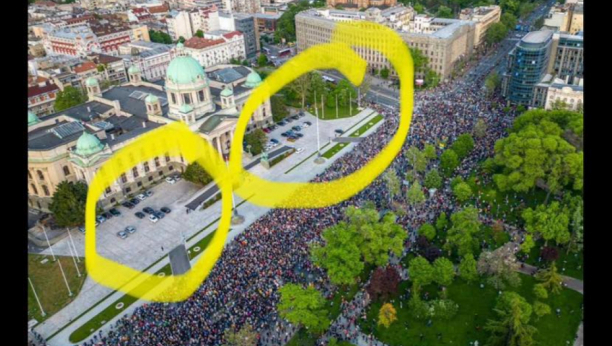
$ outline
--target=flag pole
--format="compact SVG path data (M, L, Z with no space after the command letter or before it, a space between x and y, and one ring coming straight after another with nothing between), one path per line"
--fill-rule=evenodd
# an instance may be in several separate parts
M46 316L46 314L39 299L32 282L30 278L28 276L28 280L32 289L33 292L36 300L38 304L41 311L41 316L44 317Z

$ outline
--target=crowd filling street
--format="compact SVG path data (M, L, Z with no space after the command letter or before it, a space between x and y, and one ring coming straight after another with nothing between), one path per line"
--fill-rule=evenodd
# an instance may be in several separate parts
M287 282L311 283L329 296L333 292L324 272L313 265L309 258L309 243L320 241L321 231L343 219L344 209L351 205L360 206L372 200L380 211L387 207L388 191L383 179L379 177L365 189L350 199L330 207L318 209L273 209L254 223L228 245L208 278L190 298L178 304L150 303L137 308L133 314L124 316L115 323L106 335L97 334L83 345L140 345L144 346L175 345L219 345L224 342L223 333L230 328L237 330L248 323L259 333L261 345L283 345L289 340L296 328L282 323L276 312L276 305L279 300L278 288ZM406 149L413 145L421 149L428 143L437 146L444 139L448 145L461 134L472 133L476 120L483 119L488 126L484 138L475 138L475 148L454 173L466 177L474 171L478 162L492 154L495 141L503 136L512 119L502 109L502 102L484 96L482 77L471 81L457 80L433 89L415 93L415 108L409 135L400 153L390 167L402 179L410 167ZM384 116L384 123L349 152L339 158L323 173L317 176L314 181L330 181L354 172L379 153L395 133L399 122L399 112L376 104L368 105ZM409 234L406 243L407 250L414 242L418 227L426 222L432 222L441 212L452 213L457 208L450 189L450 181L446 181L445 186L420 206L408 206L407 213L396 220ZM430 168L439 165L436 160L430 163Z

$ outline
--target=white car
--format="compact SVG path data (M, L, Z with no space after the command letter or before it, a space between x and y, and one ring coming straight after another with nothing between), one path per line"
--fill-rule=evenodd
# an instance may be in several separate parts
M140 194L135 197L142 201L146 199L148 197L144 194Z
M303 123L301 127L304 128L308 128L310 125L306 123Z
M176 183L176 180L171 177L168 177L165 179L167 183L172 184Z
M296 153L300 153L305 150L303 149L305 148L297 148Z
M158 222L159 221L159 217L158 219L155 215L151 214L149 216L149 221L153 222L154 223Z

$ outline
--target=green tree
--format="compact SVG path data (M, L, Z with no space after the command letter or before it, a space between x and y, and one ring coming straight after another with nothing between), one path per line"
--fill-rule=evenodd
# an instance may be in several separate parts
M547 299L548 297L548 293L546 289L543 284L535 284L533 288L534 295L539 299Z
M407 200L409 204L414 205L418 205L423 203L426 199L426 197L418 180L416 180L410 187L407 192Z
M412 146L406 151L406 156L410 165L418 172L421 173L425 171L427 167L428 160L426 157L424 152L419 150L416 146Z
M264 131L260 129L256 129L250 133L246 134L244 137L246 144L251 146L250 151L253 155L257 155L262 152L267 141L267 137Z
M419 14L423 14L425 11L425 9L423 5L419 3L415 3L413 7L415 11Z
M434 279L434 267L423 257L419 256L410 260L409 265L409 275L410 279L417 288L430 284ZM413 292L414 296L418 293Z
M562 277L558 274L555 262L553 262L551 266L545 269L541 270L535 275L536 279L540 281L543 287L552 293L559 294L562 290Z
M424 73L428 65L429 60L427 56L423 54L423 52L417 48L412 48L412 47L408 49L410 49L410 53L412 57L413 61L414 69L415 73Z
M437 153L434 145L430 144L426 144L424 147L423 152L424 155L427 160L437 159Z
M501 15L500 21L510 30L514 30L518 22L518 19L511 13L506 12Z
M532 346L534 344L533 337L537 330L529 324L532 311L532 307L525 299L515 292L503 292L498 299L494 310L498 316L497 320L488 319L485 329L491 333L490 339L488 340L490 345Z
M553 240L559 245L568 243L570 239L569 223L570 217L568 208L563 208L559 202L555 201L547 205L539 205L535 210L531 208L526 209L521 215L525 221L525 230L532 234L539 234L545 241L545 245L548 245L548 241Z
M532 235L529 234L525 236L525 239L521 245L521 251L526 254L528 254L535 245Z
M388 303L384 303L379 311L379 316L378 325L382 325L388 328L393 322L397 320L397 314L395 309L392 304Z
M582 250L583 244L583 225L582 200L583 199L579 198L579 204L575 207L572 215L571 224L571 233L570 240L568 246L568 254L570 250L576 252Z
M436 234L436 230L433 225L429 224L430 223L425 223L419 228L418 233L420 236L424 236L426 238L430 241L431 241L435 238Z
M477 267L477 263L472 254L466 254L462 259L459 266L459 276L463 279L469 283L476 281L478 277Z
M256 346L258 341L258 334L249 324L245 324L237 333L231 327L226 331L224 337L226 341L225 346Z
M267 56L264 54L260 54L257 60L257 63L259 67L263 67L263 66L267 65L268 61Z
M305 107L305 102L307 97L309 93L309 90L311 86L312 76L311 78L310 72L302 75L291 82L288 86L293 91L300 97L301 101L301 108L304 109Z
M424 81L425 85L430 88L434 88L438 86L440 82L441 78L439 74L434 71L434 70L427 68L426 71Z
M55 100L54 107L55 111L58 112L78 105L87 102L87 96L82 89L78 89L74 87L70 86L66 86L63 91L58 92Z
M474 127L474 135L478 138L482 138L486 135L487 127L487 126L484 120L483 119L479 119L476 123Z
M80 181L75 183L66 181L62 181L57 186L52 198L49 208L54 217L56 224L61 227L74 227L84 225L85 221L85 208L87 197L88 187L84 182Z
M485 42L491 45L502 41L508 35L508 29L502 22L498 22L491 25L488 29L485 34Z
M433 281L443 286L449 286L452 282L454 278L455 274L455 270L452 262L446 258L441 257L436 259L433 263Z
M474 141L471 135L466 133L461 135L455 140L450 149L452 149L457 155L460 161L461 160L468 156L471 151L473 150L474 146Z
M316 335L320 334L329 326L330 322L328 315L328 311L325 309L326 301L322 294L313 287L303 288L296 284L289 283L280 288L280 301L277 306L280 316L293 324L306 327L312 333Z
M545 188L550 193L556 193L568 185L575 190L581 190L583 183L583 151L577 152L576 148L566 141L562 136L564 130L558 123L564 121L554 112L531 110L517 118L509 136L496 141L494 161L496 165L502 169L501 173L493 175L494 180L501 191L513 190L517 192L526 192L534 188L537 183ZM569 130L574 128L582 136L582 124L572 122L563 125Z
M188 181L202 186L206 186L208 184L213 180L210 174L201 166L196 162L191 162L187 167L183 175L183 178Z
M436 229L439 231L444 231L448 225L448 219L446 213L442 212L438 217L436 221Z
M389 77L389 73L390 73L389 69L385 66L385 67L381 69L380 74L380 75L383 79L387 79Z
M390 198L391 202L392 201L394 196L400 193L400 183L399 179L396 174L394 169L388 169L383 176L384 181L385 181Z
M448 230L447 239L447 243L450 248L456 248L460 256L464 256L467 254L473 254L479 245L476 236L480 231L481 223L478 218L478 210L470 205L462 210L453 214L451 217L452 227Z
M182 36L180 36L177 41L177 42L182 43L186 42L185 41L185 38Z
M270 98L271 109L273 117L274 122L278 122L282 120L288 116L289 112L286 106L280 97L274 96Z
M436 169L432 169L427 173L425 177L424 186L430 189L434 188L437 189L441 188L442 184L442 178Z
M440 6L436 14L436 17L441 18L448 18L452 19L453 17L453 13L451 8L444 6Z
M471 188L467 183L463 182L461 182L453 187L453 192L455 196L460 203L463 203L472 198L473 194L473 192Z
M488 96L493 95L496 90L498 90L501 84L501 79L498 73L494 71L489 74L485 80L485 86Z
M423 320L429 317L431 309L429 305L421 299L418 292L419 292L418 286L413 287L413 291L410 299L408 303L408 308L411 315L416 319Z
M453 173L458 166L460 162L458 155L451 149L446 149L442 154L440 158L440 167L443 174L448 177Z
M348 285L355 282L356 277L360 275L364 268L363 262L361 258L361 252L358 245L359 241L357 232L343 221L323 231L322 236L326 246L314 245L311 249L313 263L327 270L328 275L332 283L338 285Z
M539 301L535 301L533 305L533 311L536 316L536 320L538 320L542 317L551 313L551 309L549 305L546 304Z
M197 31L194 36L196 36L200 38L203 38L204 36L204 32L201 30L197 30Z
M295 42L296 38L295 23L295 15L300 12L313 6L307 1L301 1L297 3L291 3L286 10L277 21L277 25L274 34L274 39L275 43L283 42L281 41L285 39L285 42Z

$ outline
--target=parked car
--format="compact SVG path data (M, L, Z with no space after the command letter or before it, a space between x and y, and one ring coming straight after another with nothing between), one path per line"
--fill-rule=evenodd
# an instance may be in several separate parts
M114 208L113 208L109 210L109 213L114 216L116 217L121 215L121 212Z
M311 126L305 122L305 123L302 124L302 128L307 128Z
M271 130L274 130L279 127L275 124L274 124L269 127Z
M277 144L281 143L276 139L272 138L271 140L270 138L270 141L276 144Z
M160 209L163 213L168 214L171 212L171 211L172 210L167 207L163 207Z
M100 215L96 216L96 221L100 223L102 223L106 221L106 219L103 215Z
M113 215L107 212L102 213L104 214L100 214L105 217L106 220L108 220L112 218L113 216Z
M177 182L171 177L166 177L165 181L170 184L173 184Z
M301 133L296 133L295 136L299 137L297 138L302 138L304 135Z
M136 229L136 228L132 226L128 226L127 228L126 226L125 232L130 233L128 234L132 234L135 233Z
M291 128L295 131L301 131L301 127L299 126L294 126Z
M284 137L288 137L288 133L286 132L284 132L280 134L282 135L280 136Z
M180 175L178 174L175 175L171 177L175 180L175 182L181 181L180 180L182 179Z
M143 219L146 215L144 213L140 212L136 212L135 215L137 217L140 219Z
M154 223L158 222L159 220L160 219L156 216L152 214L150 214L149 217L149 221L153 222Z
M299 117L301 117L297 114L291 117L293 120L299 120Z
M297 148L296 151L296 153L300 153L305 150L302 148Z
M122 206L123 206L129 209L133 209L134 208L134 204L128 201L124 202L123 201Z
M85 234L85 227L83 226L81 226L78 228L81 233Z
M144 207L142 211L147 214L151 214L155 212L154 209L153 209L149 207Z
M124 231L119 231L117 234L117 236L121 238L122 239L126 239L128 236L128 234Z
M133 198L129 201L134 205L136 205L140 203L140 200L137 198Z
M336 129L334 132L338 134L343 134L344 132L344 131L340 129Z
M148 190L144 192L144 195L147 197L149 197L153 195L153 192L150 190Z
M292 122L294 119L290 117L286 117L288 118L285 118L285 121L288 123Z
M144 194L140 194L135 197L142 201L148 197Z
M304 125L305 128L307 126L305 125L310 126L313 124L309 121L307 121L303 123Z
M305 115L306 114L302 111L301 110L298 114L299 117L304 117Z
M165 213L164 213L160 211L155 211L151 214L157 217L159 219L163 219L165 217Z
M270 133L270 129L268 128L264 128L263 131L265 133Z
M286 125L286 122L282 120L277 123L278 126L282 126Z

